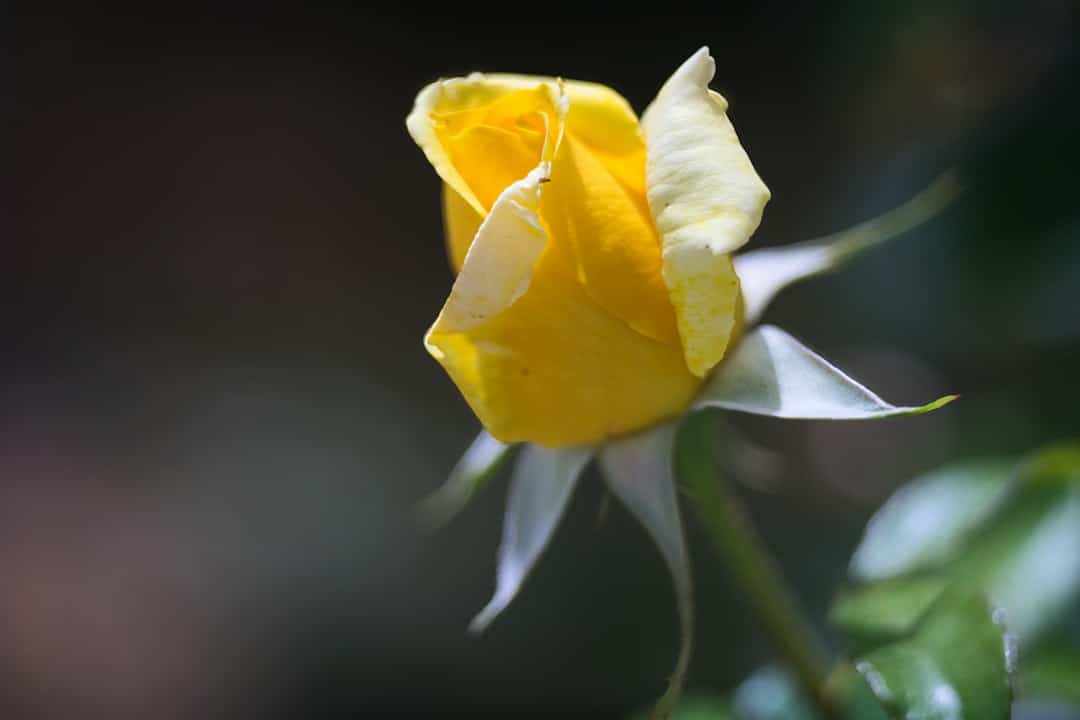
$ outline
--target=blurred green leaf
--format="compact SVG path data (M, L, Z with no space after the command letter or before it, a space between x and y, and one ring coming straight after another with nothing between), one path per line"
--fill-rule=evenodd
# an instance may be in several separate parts
M441 487L422 501L420 508L425 523L435 529L446 524L462 510L477 492L484 488L495 476L513 447L492 437L486 430L482 430L470 445Z
M682 701L674 711L671 720L822 720L820 713L806 697L793 675L780 666L766 666L756 671L736 688L729 702L714 696L691 695ZM841 699L837 720L890 720L865 681L850 665L844 664L837 668L831 679L832 693ZM638 714L634 720L644 720L645 714Z
M834 670L833 678L849 676L844 686L845 690L840 697L844 698L843 710L841 717L845 720L890 720L889 716L863 676L848 662L843 662Z
M954 556L969 533L987 519L1004 501L1011 487L1009 481L1016 460L986 460L951 465L925 475L901 487L872 518L851 562L851 575L861 581L880 580L936 565Z
M1022 698L1014 702L1011 720L1080 720L1080 707L1061 701L1036 698Z
M857 586L840 594L830 616L858 646L891 640L904 632L947 586L965 592L984 592L1005 612L1009 629L1025 644L1033 643L1074 606L1080 593L1080 450L1073 444L1053 447L1033 455L1021 463L1008 481L994 464L984 466L987 476L979 478L975 465L967 465L959 472L954 468L916 482L914 489L904 488L875 516L855 557L872 570L863 573L888 580ZM920 540L912 529L921 523L917 516L930 512L935 537ZM940 506L931 512L935 490L943 490ZM890 536L898 560L887 557ZM885 569L892 568L897 575L890 577ZM922 570L919 574L903 574L910 570Z
M1006 610L1010 629L1026 642L1032 642L1062 617L1075 602L1080 591L1080 493L1075 489L1056 487L1030 488L987 533L972 543L967 554L957 562L954 572L957 584L963 587L984 589L995 602Z
M1046 485L1058 484L1075 486L1080 486L1080 441L1068 441L1053 445L1043 449L1027 458L1021 465L1021 474L1031 482Z
M510 604L549 542L563 514L582 471L595 452L592 447L552 450L527 444L517 459L509 492L503 527L502 540L498 550L496 590L491 600L470 624L470 632L481 632Z
M856 660L856 667L887 711L895 718L917 718L929 720L990 720L1008 718L1011 704L1009 653L1003 629L995 622L991 606L981 597L969 597L959 601L950 600L936 605L928 613L913 636L909 639L879 648Z
M1016 652L1010 639L1013 629L1028 637L1060 617L1080 589L1080 445L1060 445L1032 455L1016 466L1000 461L965 463L930 474L900 493L882 510L864 541L879 545L863 555L867 576L886 578L842 594L832 609L832 620L868 650L856 657L855 668L842 663L830 679L830 694L843 699L840 716L852 720L903 718L950 720L1008 718L1012 705L1011 674ZM716 701L691 717L739 720L813 720L819 716L784 670L769 668L756 673L738 688L729 707ZM1037 648L1023 668L1021 689L1026 696L1054 703L1056 713L1068 702L1080 702L1080 650L1059 645L1054 651ZM1020 705L1036 713L1044 706ZM896 558L887 557L889 544L895 548ZM908 514L923 515L921 520L904 518Z
M1080 712L1080 648L1058 644L1049 647L1039 648L1027 656L1022 657L1020 667L1020 694L1030 697L1053 699L1075 704Z
M956 398L949 395L921 407L900 407L889 404L830 364L780 328L764 325L747 334L706 383L695 403L695 408L716 407L737 411L792 419L866 419L923 413L939 408Z
M923 191L894 210L838 233L782 247L751 251L735 257L735 266L742 288L747 324L756 323L771 301L783 288L798 281L836 269L866 250L913 229L933 217L951 202L959 192L960 186L955 172L949 171L942 175Z
M780 667L767 667L758 671L742 684L735 693L736 720L824 720L821 711L814 707L790 673ZM889 716L863 676L848 661L842 661L835 666L828 680L827 694L831 699L834 710L826 720L891 720Z
M693 620L691 574L682 521L678 505L674 472L674 448L677 426L675 422L668 422L641 433L616 439L605 444L600 450L599 461L609 488L646 530L658 548L670 572L675 590L680 621L681 647L668 689L657 705L653 717L667 718L678 701L690 657L693 633Z
M899 639L910 634L926 611L941 594L950 582L949 577L927 576L886 581L867 586L856 591L842 593L832 607L830 617L833 623L845 630L857 649L870 646L883 641Z

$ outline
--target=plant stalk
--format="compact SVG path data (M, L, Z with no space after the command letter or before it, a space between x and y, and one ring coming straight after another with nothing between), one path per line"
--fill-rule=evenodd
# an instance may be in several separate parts
M703 412L689 417L682 430L677 456L678 469L715 550L776 650L794 673L804 690L826 718L837 717L837 711L826 690L828 655L823 644L813 632L790 589L785 582L774 559L766 548L745 510L722 473L718 471L713 454L714 420L711 413Z

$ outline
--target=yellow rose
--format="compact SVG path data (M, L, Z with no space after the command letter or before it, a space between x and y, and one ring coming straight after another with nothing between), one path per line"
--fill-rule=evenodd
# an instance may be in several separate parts
M708 89L715 63L703 47L670 77L640 121L622 96L602 85L540 77L477 74L437 82L420 91L406 127L444 182L443 207L450 261L458 274L447 301L424 339L429 352L444 366L489 433L505 442L530 441L553 448L591 444L653 424L686 411L708 372L723 358L741 323L741 293L731 256L755 231L770 194L754 170L727 117L725 99Z
M467 504L518 444L497 560L495 592L469 626L479 633L509 606L549 541L586 466L595 459L608 488L650 534L671 574L680 616L681 647L668 689L651 716L665 719L675 707L689 660L693 629L690 570L676 488L675 468L680 466L712 528L736 528L711 467L705 411L717 410L795 419L862 420L930 412L956 398L949 395L922 406L897 406L885 401L776 326L757 324L774 296L790 284L836 269L864 251L922 224L949 203L959 189L955 176L948 172L923 192L889 213L830 236L731 256L754 233L769 196L725 115L726 101L708 89L715 63L704 48L674 72L639 121L623 98L601 85L537 77L477 74L431 84L420 93L406 125L442 179L447 245L457 279L424 344L445 368L485 426L446 481L423 505L428 521L441 525ZM732 568L753 595L768 578L740 574L746 555L740 550ZM730 548L731 531L713 538ZM814 669L803 677L817 692ZM817 663L806 643L806 668ZM685 440L676 454L676 434Z

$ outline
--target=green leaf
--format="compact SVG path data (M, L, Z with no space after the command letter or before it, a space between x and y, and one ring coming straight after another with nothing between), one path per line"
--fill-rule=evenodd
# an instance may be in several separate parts
M691 653L693 630L692 590L690 569L682 521L679 512L673 467L674 463L673 453L677 425L670 421L644 432L610 441L602 447L599 457L601 468L611 491L644 527L658 548L670 572L674 585L680 620L681 647L668 689L654 711L653 718L667 718L678 701Z
M838 664L830 678L830 682L833 686L835 696L843 699L843 710L842 717L846 720L889 720L889 716L863 676L847 661ZM840 694L835 693L840 688L844 692ZM838 680L844 684L839 685Z
M955 555L968 535L998 509L1012 487L1009 482L1016 461L988 460L951 465L920 477L899 489L870 520L863 538L851 561L851 575L861 581L879 580L938 565Z
M1041 485L1066 485L1080 488L1080 439L1058 443L1042 449L1029 457L1021 464L1020 473L1028 482Z
M1080 720L1080 706L1058 700L1034 698L1021 698L1014 703L1011 720Z
M451 472L447 480L439 489L422 501L420 510L425 523L432 528L442 527L460 512L474 496L492 480L513 447L495 439L485 430L480 432Z
M942 175L923 191L904 204L883 215L835 234L783 247L761 249L736 256L734 265L742 287L747 326L757 322L773 298L784 288L798 281L836 269L863 252L924 223L946 207L959 194L960 186L955 173L951 171Z
M988 595L1004 612L1010 630L1024 646L1032 645L1077 605L1080 590L1080 444L1058 446L1033 455L1020 464L1009 480L994 463L982 466L987 475L979 477L975 464L955 467L900 490L872 522L852 562L853 575L874 578L877 582L856 586L839 595L830 616L856 644L865 645L897 638L945 589ZM934 508L923 539L916 530L927 507Z
M821 713L808 699L792 674L782 667L771 665L758 669L737 687L728 703L712 698L700 703L682 702L672 718L691 720L823 720ZM836 704L835 720L888 720L888 717L864 680L850 665L840 664L830 677L830 693ZM695 714L681 714L695 710Z
M949 585L949 578L937 576L928 576L880 582L855 591L842 592L834 603L830 613L830 619L834 624L843 629L856 648L871 646L884 640L895 640L909 635L927 610Z
M976 539L963 557L959 559L953 572L960 586L984 589L995 602L1006 610L1010 629L1026 641L1033 641L1075 605L1080 589L1080 495L1076 489L1057 487L1030 488L988 532Z
M917 718L929 720L992 720L1008 718L1011 704L1010 673L1010 651L1002 628L995 622L992 609L982 597L968 597L958 601L952 600L935 605L910 639L876 649L856 661L856 667L887 711L895 718Z
M1035 650L1031 655L1022 657L1020 665L1020 694L1027 697L1054 699L1075 704L1080 710L1080 648L1061 644Z
M672 720L824 720L821 714L808 699L792 674L782 667L770 665L757 670L736 688L730 701L718 697L705 695L692 695L683 699L673 712ZM890 720L865 681L850 664L840 663L829 677L829 695L835 699L837 711L830 720ZM635 715L635 720L644 720L645 714Z
M706 383L695 403L696 408L713 407L784 418L803 419L866 419L923 413L936 409L954 400L957 396L946 396L921 407L899 407L887 403L777 327L766 324L747 334Z
M594 448L588 447L553 450L527 444L517 459L511 484L504 519L502 539L497 556L497 581L494 596L483 610L471 621L470 632L481 632L510 604L550 540L582 471L594 454Z

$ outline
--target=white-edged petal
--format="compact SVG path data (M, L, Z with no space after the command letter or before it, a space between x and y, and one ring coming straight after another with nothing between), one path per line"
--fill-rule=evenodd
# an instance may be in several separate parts
M763 325L747 334L704 387L694 404L695 408L714 407L776 417L798 419L867 419L924 413L938 408L955 399L956 395L946 396L926 405L914 407L895 406L883 400L779 328L769 325Z
M684 63L665 84L642 118L647 149L646 182L648 202L661 240L664 275L676 313L687 365L694 374L702 377L723 357L736 326L739 298L738 280L729 255L746 243L758 225L770 193L754 169L727 116L725 98L707 88L715 73L715 62L704 47Z
M534 445L526 445L515 463L504 519L502 537L497 556L496 590L491 600L471 622L470 631L479 632L486 628L511 602L550 540L562 516L582 471L594 454L594 448L587 447L553 450Z
M528 289L534 266L548 240L539 217L539 208L542 184L549 178L550 165L544 162L521 180L514 183L504 190L481 225L467 253L463 267L439 316L429 333L463 332L489 319L508 307Z

